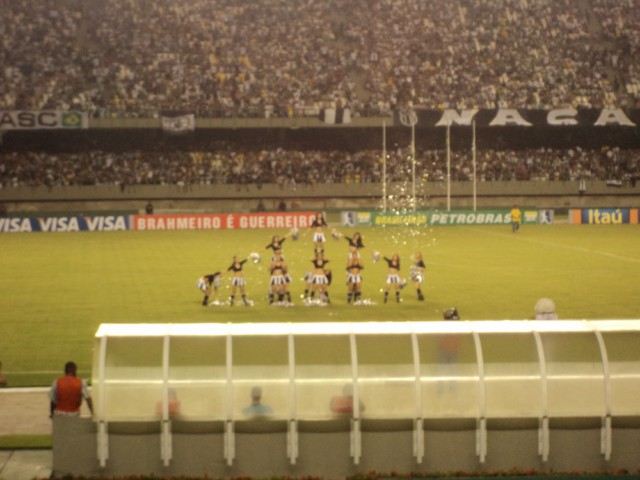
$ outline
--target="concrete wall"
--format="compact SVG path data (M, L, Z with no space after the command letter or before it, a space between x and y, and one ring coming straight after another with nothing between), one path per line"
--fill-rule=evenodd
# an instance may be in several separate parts
M275 210L282 198L289 210L352 209L375 209L381 206L382 188L380 184L338 184L283 186L269 184L259 188L254 185L133 186L52 187L23 187L0 190L0 200L10 213L117 211L142 211L148 200L153 202L156 211L201 211L214 213L254 211L261 198L268 210ZM524 206L561 209L599 207L640 207L640 186L609 187L603 182L588 182L585 195L579 195L577 182L487 182L477 184L477 208ZM443 209L447 206L445 183L417 183L416 190L419 207ZM454 182L451 188L451 208L464 209L473 207L473 185L469 182ZM387 194L396 198L411 190L407 184L388 185ZM392 198L387 204L391 207L399 203Z
M410 428L411 422L384 426L362 423L362 456L357 466L350 455L350 433L348 423L315 422L299 425L299 456L293 466L287 457L287 441L286 422L239 422L235 424L235 459L229 466L224 456L223 423L173 422L172 457L169 466L164 466L160 454L160 423L114 424L109 426L109 457L105 467L100 467L97 457L96 426L92 420L85 418L55 417L53 424L54 475L113 476L143 474L223 477L316 476L335 478L372 471L390 473L509 470L514 468L561 472L574 471L603 471L621 468L633 471L640 469L640 457L636 452L640 439L640 426L637 419L614 423L611 458L608 462L600 452L600 419L581 419L577 421L551 420L549 459L544 463L538 452L537 420L488 423L486 460L482 464L476 454L476 432L474 419L433 423L425 422L425 455L422 463L417 463L413 454L413 432Z

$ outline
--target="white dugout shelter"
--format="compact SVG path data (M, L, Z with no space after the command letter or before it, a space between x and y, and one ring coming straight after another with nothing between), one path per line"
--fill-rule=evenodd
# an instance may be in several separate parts
M363 471L404 472L529 468L554 471L640 469L640 320L603 320L599 321L468 321L446 322L190 324L103 324L96 334L92 387L95 410L94 419L54 419L54 473L94 475L139 474L233 476L322 476L335 479ZM245 413L254 386L262 389L262 402L270 407L269 415L249 416ZM352 408L335 409L348 401Z

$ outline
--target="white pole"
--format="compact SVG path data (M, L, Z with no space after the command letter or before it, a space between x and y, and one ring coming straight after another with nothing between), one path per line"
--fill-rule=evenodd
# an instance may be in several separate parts
M447 171L447 211L451 211L451 158L450 135L450 128L451 124L450 123L447 125L446 138L446 149Z
M417 203L416 200L416 170L415 147L415 122L413 122L412 125L411 151L412 169L412 208L415 212Z
M472 152L473 174L473 211L475 212L477 208L477 186L476 163L476 134L475 119L472 123Z
M386 122L387 121L383 120L383 124L382 155L382 166L383 170L382 175L382 181L383 211L386 212L387 210L387 190L386 167L386 160L387 156L386 147Z

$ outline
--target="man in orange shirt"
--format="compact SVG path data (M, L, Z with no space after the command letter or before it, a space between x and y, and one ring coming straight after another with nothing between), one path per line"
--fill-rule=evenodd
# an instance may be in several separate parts
M67 362L65 365L65 375L55 380L52 385L50 392L50 410L51 416L56 415L79 416L83 398L85 400L92 415L93 415L93 403L88 391L86 381L77 377L77 365L73 362Z

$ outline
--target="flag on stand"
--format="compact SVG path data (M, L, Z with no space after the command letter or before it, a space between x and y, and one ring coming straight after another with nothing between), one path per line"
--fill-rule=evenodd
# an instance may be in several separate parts
M325 108L320 111L320 120L328 124L346 124L351 122L351 112L349 108Z
M187 115L174 116L176 117L163 116L161 117L162 127L163 130L169 133L182 133L192 131L195 129L195 114L185 114Z

